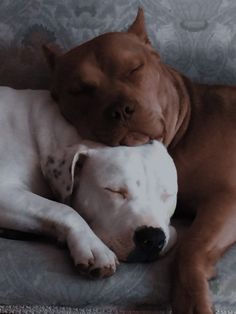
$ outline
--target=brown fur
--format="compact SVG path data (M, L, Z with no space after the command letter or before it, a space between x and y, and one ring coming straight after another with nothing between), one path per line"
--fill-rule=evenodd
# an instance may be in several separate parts
M52 94L57 99L63 115L75 125L82 136L101 141L110 145L124 144L129 145L141 144L153 138L160 139L164 142L175 161L179 178L179 199L184 209L196 214L196 218L178 248L174 266L174 282L172 292L173 314L213 314L207 281L215 274L214 268L217 261L227 248L235 242L236 238L235 224L236 220L236 112L235 107L236 89L232 87L210 86L195 84L174 70L162 63L159 56L152 48L145 30L143 11L140 9L136 19L128 31L123 33L111 33L100 36L62 55L57 55L45 47L53 71Z

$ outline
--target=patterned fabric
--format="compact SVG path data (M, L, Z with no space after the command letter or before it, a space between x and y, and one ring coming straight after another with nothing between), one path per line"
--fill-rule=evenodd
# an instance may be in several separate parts
M163 60L192 78L202 82L236 84L236 0L230 0L89 0L0 0L0 85L8 85L20 88L47 88L49 84L49 72L41 51L41 44L51 42L60 44L65 50L107 31L125 30L135 17L138 6L144 6L148 33L154 46L162 56ZM49 245L0 239L0 304L32 304L82 306L89 305L111 305L137 308L147 306L163 307L168 301L170 284L168 280L171 255L158 262L145 265L122 265L114 276L106 280L90 281L81 277L76 273L66 252ZM219 308L224 308L221 313L236 313L236 246L227 253L219 265L219 275L211 284L214 301Z
M235 22L236 12L236 0L118 0L114 1L108 0L0 0L0 83L23 88L44 88L48 86L48 71L41 52L41 44L45 42L56 42L67 49L104 32L118 30L125 30L135 17L138 6L142 6L145 10L148 33L154 46L160 53L164 61L191 77L202 82L214 82L232 84L236 84L236 26Z
M107 306L103 307L91 307L81 308L69 307L51 306L33 305L35 306L15 305L9 305L1 306L0 304L0 313L5 314L157 314L156 310L123 310L116 307ZM215 310L215 314L234 314L235 312L228 310L224 310L217 306ZM158 314L171 314L170 310L166 311L158 311Z
M71 307L49 306L44 306L40 305L28 306L17 305L17 306L12 305L0 306L0 313L5 314L106 314L156 314L156 310L147 310L143 311L135 310L127 310L129 311L119 309L110 306L106 307L93 307L79 308ZM158 314L172 314L169 312L159 311ZM227 312L221 312L217 311L216 314L232 314Z

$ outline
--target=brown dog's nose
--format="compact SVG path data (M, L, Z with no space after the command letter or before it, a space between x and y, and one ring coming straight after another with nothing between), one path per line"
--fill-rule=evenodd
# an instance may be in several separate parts
M125 120L130 119L133 114L135 110L134 111L134 106L130 104L125 104L125 103L123 104L115 105L112 106L110 112L111 118L115 119L116 120Z

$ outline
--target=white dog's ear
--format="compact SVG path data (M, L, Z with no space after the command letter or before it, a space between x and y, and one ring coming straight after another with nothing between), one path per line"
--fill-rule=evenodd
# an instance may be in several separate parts
M84 145L76 145L63 150L57 151L52 154L48 155L45 160L41 163L41 166L43 174L48 181L51 188L57 200L63 203L69 204L70 197L73 191L75 181L75 177L80 168L87 157L88 152L88 148Z

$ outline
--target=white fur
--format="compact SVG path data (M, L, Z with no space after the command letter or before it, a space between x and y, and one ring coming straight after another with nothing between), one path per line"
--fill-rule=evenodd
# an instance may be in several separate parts
M175 208L177 188L177 181L175 167L164 146L157 142L140 147L129 148L125 147L109 148L104 146L81 141L74 128L68 124L62 116L47 91L36 91L28 90L18 91L5 87L0 87L0 227L39 233L51 234L61 241L66 242L76 265L82 265L87 272L99 267L102 276L109 276L116 270L117 260L115 255L98 237L120 254L121 258L125 258L132 245L131 240L131 234L136 227L145 225L162 227L165 232L168 242L163 252L167 251L168 243L172 244L174 237L173 228L169 233L169 222ZM127 199L122 198L119 194L104 190L104 187L115 189L125 188L128 192ZM52 189L61 201L67 201L71 197L72 207L67 205L52 201ZM81 169L77 169L80 159L84 155L88 156ZM89 221L91 228L78 213L82 214L85 219ZM122 239L127 244L121 247ZM60 172L55 174L55 169ZM50 187L45 177L49 180Z
M81 213L90 223L90 225L95 232L104 242L112 247L120 259L125 260L134 246L133 239L133 234L136 229L143 226L149 226L162 228L166 236L166 244L162 251L165 252L170 241L173 245L175 233L171 233L172 237L170 240L169 228L170 218L173 214L176 206L177 180L175 168L172 160L168 154L165 147L157 141L153 141L153 143L142 146L134 147L100 147L89 149L87 153L88 157L84 163L82 170L79 176L79 190L74 194L73 207ZM126 244L121 247L117 239L122 239L123 236ZM126 195L111 191L125 191Z

